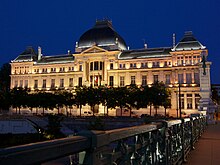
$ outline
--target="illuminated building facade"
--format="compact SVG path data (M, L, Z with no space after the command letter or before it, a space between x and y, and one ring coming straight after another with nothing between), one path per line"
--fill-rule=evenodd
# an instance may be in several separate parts
M192 32L186 32L181 40L176 44L171 47L149 48L145 44L143 49L139 49L129 50L124 40L114 29L110 21L97 21L95 25L81 36L75 47L75 51L73 54L69 51L65 55L47 56L43 55L39 46L37 54L32 47L28 47L24 52L11 62L11 88L18 87L27 87L34 91L35 89L42 90L49 90L58 89L73 90L75 86L95 86L104 85L117 87L135 84L139 86L143 85L151 85L155 82L163 82L171 91L171 102L172 106L169 113L174 115L179 107L179 96L178 94L179 90L178 86L180 83L181 89L181 107L182 111L188 114L198 112L198 104L200 99L201 85L202 81L201 76L203 70L202 63L202 55L207 57L208 53L207 49L193 36ZM207 89L210 89L210 67L210 62L205 61L206 79L209 79L209 81L204 84ZM210 91L206 91L208 96Z

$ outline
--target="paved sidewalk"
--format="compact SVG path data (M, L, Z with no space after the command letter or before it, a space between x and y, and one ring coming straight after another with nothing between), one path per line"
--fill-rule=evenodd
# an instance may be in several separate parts
M220 165L220 122L217 123L219 124L213 125L209 125L206 129L202 136L196 144L195 146L195 150L192 150L189 155L187 159L187 163L184 164L191 165Z

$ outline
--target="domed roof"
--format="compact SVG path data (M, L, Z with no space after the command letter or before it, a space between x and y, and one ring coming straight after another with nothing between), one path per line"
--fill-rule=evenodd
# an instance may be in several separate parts
M112 24L110 21L105 20L103 21L96 21L96 22L95 26L84 33L80 38L78 42L78 46L77 44L75 48L86 49L95 45L96 45L105 49L110 50L126 50L127 48L126 44L123 38L113 29Z

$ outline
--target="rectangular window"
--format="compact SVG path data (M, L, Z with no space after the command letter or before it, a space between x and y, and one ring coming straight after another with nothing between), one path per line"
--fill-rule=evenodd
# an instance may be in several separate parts
M122 88L125 84L124 83L124 76L120 76L120 85Z
M178 74L178 82L179 84L183 84L184 83L183 78L183 74Z
M82 77L79 77L78 82L78 86L81 87L82 85Z
M194 73L194 83L196 84L200 84L199 73Z
M136 68L136 63L134 63L133 66L133 68Z
M34 80L34 89L37 89L38 87L38 80Z
M60 68L60 72L65 72L65 67L61 67L63 68Z
M114 86L114 76L109 76L109 86Z
M165 67L169 66L167 65L167 61L164 62L164 67Z
M73 78L69 78L69 87L73 87Z
M187 109L192 109L192 98L187 98Z
M184 109L184 99L185 98L181 97L181 109Z
M98 70L99 66L99 62L97 61L95 61L94 64L94 70Z
M43 79L43 81L42 88L46 88L46 79Z
M74 71L74 67L69 67L69 71Z
M63 88L64 86L64 79L60 79L60 87Z
M28 88L28 80L25 80L25 84L24 87L27 88Z
M191 84L192 82L192 74L190 73L186 73L186 82L187 84Z
M20 80L20 84L19 87L23 87L23 80Z
M131 76L131 85L136 84L135 76Z
M148 76L144 75L142 77L142 86L146 86L147 84L147 77Z
M147 68L148 67L148 63L146 61L145 63L141 63L141 68Z
M90 62L90 71L93 71L93 62Z
M99 78L99 76L94 76L94 86L98 86Z
M158 75L153 75L153 81L154 83L158 83Z
M18 81L16 79L14 85L15 88L18 87Z
M103 62L100 62L100 70L104 69L103 68Z
M83 71L83 69L82 65L79 65L79 71Z
M42 73L47 73L47 68L43 68L42 71Z
M110 68L112 71L113 67L113 63L110 63Z
M55 79L51 79L51 88L55 88Z
M170 74L167 74L166 77L165 84L170 84Z
M199 94L195 94L195 108L197 109L199 104L200 96Z

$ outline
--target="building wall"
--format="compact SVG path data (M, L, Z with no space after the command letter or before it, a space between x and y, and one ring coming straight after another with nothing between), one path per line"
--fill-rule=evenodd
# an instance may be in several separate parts
M11 73L11 88L18 87L25 87L25 85L32 90L38 89L52 90L51 82L55 80L54 88L59 89L73 89L74 86L84 85L88 86L105 85L111 85L115 87L121 86L130 85L132 81L139 86L146 82L146 85L152 85L157 77L159 82L163 81L171 91L171 102L172 106L171 109L175 111L178 107L178 83L181 83L181 99L183 100L182 109L189 112L197 110L197 105L200 93L199 70L199 64L201 61L201 50L177 51L171 51L169 56L162 56L158 58L130 59L119 59L118 57L122 51L108 51L95 46L77 54L73 54L75 60L71 62L49 63L40 64L37 62L12 62L11 65L12 68ZM98 61L99 66L97 70L95 67ZM36 81L38 81L38 87L34 86ZM46 81L46 86L43 86L43 81ZM82 84L80 84L80 79L82 79ZM63 86L61 86L61 81L63 81ZM177 79L180 76L182 80ZM91 69L91 65L93 65L93 69ZM142 80L146 78L146 81Z

